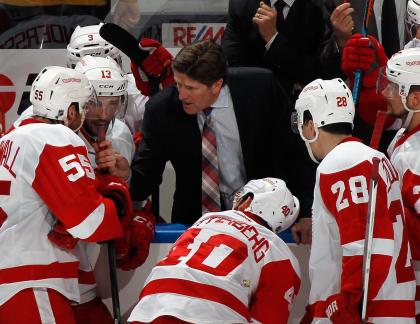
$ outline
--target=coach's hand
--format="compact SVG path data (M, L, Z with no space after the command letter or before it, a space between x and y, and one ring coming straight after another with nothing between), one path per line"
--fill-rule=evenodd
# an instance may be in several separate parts
M293 240L298 244L302 243L303 244L311 244L312 240L312 219L310 218L300 218L298 222L291 229Z

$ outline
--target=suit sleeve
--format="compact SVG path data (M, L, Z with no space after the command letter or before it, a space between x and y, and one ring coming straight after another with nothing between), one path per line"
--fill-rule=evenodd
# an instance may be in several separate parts
M302 5L295 3L301 7L295 8L292 6L286 19L291 19L295 29L297 30L298 36L294 33L288 35L280 28L269 49L265 52L264 61L269 66L282 78L294 80L305 84L310 82L316 78L321 77L323 72L321 69L319 56L325 35L325 23L322 10L319 6L314 4L310 1L306 1ZM301 11L297 14L291 12L296 10Z
M234 67L237 66L241 66L241 56L244 49L242 48L243 44L241 40L243 36L243 33L241 33L241 18L237 12L237 6L234 1L229 1L228 14L228 19L225 30L223 35L222 44L223 49L230 66Z
M96 191L95 175L88 159L86 147L69 145L61 147L46 145L39 157L39 162L36 168L32 186L57 219L61 221L68 232L74 237L93 242L109 240L122 235L122 230L114 203L110 200L103 197Z
M342 251L341 293L346 295L350 300L351 306L357 309L362 293L362 270L366 222L368 209L371 162L366 161L349 169L334 173L326 174L320 174L320 188L322 199L327 210L337 223L339 232L339 239ZM388 207L387 186L383 179L379 176L373 237L373 246L371 264L371 279L369 283L369 300L375 297L387 277L391 265L394 248L394 233L392 221Z
M158 188L162 181L163 172L167 161L168 161L167 154L162 143L165 140L159 136L159 125L158 120L164 116L157 116L155 106L163 103L157 102L155 104L151 103L152 99L147 102L142 127L142 131L143 137L140 143L139 151L135 155L131 166L132 170L132 176L130 186L130 191L133 201L139 201L144 200L151 194L154 189Z
M252 318L262 323L272 324L287 323L289 316L289 312L293 299L299 292L301 280L289 259L271 262L265 265L262 269L257 290L252 299L250 307Z

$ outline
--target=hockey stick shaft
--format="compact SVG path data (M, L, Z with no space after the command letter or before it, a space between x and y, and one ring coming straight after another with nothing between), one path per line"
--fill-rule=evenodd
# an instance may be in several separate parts
M366 229L364 246L363 273L363 285L362 308L361 315L362 323L366 323L366 314L368 297L368 293L370 273L371 261L372 255L373 239L375 219L375 215L377 195L378 186L379 168L379 163L380 161L378 157L374 157L372 161L372 166L370 180L370 188L369 195L368 212L366 224Z
M387 118L387 112L378 110L377 113L375 122L374 127L371 138L370 145L373 149L378 149L383 130L384 128L385 122Z
M116 261L115 242L112 240L107 242L108 257L109 275L110 275L111 293L113 310L114 324L120 324L121 322L119 294L117 275L116 268ZM106 138L106 133L107 127L101 126L103 127L98 127L97 144L103 142Z
M369 22L369 20L372 14L373 8L374 0L366 0L365 4L364 13L364 17L361 32L363 36L367 36L367 30ZM362 77L362 70L358 70L354 73L355 75L353 89L353 98L355 106L356 108L358 103L359 97L360 84Z

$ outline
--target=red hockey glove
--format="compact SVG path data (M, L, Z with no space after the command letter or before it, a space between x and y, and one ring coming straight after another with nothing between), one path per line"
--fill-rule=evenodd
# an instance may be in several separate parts
M131 70L135 79L138 90L145 96L151 96L152 94L149 76L158 78L160 83L163 88L168 86L174 83L174 78L171 66L173 58L171 54L157 41L149 38L143 38L139 44L139 49L149 52L149 56L145 59L140 67L133 61L131 61Z
M154 233L156 221L154 215L149 211L149 207L147 206L142 211L134 210L133 214L129 217L125 217L122 222L124 233L123 237L116 240L117 267L125 271L134 269L142 265L146 260L149 254L149 249Z
M347 43L343 51L342 62L342 70L353 83L354 77L354 73L356 70L360 70L364 72L363 79L363 87L376 87L376 82L379 70L380 67L385 66L388 60L383 47L374 37L369 35L366 37L360 34L354 34Z
M313 315L310 307L308 304L305 309L305 313L303 317L300 322L300 324L311 324L313 320Z
M57 220L50 232L48 234L48 239L55 244L60 247L64 249L70 249L68 250L74 249L74 248L77 243L79 239L74 237L69 233L66 230L61 222Z
M353 88L354 82L354 73L357 69L363 71L363 76L361 84L359 101L358 106L358 114L363 121L368 124L373 126L376 120L378 110L387 111L387 103L384 97L376 93L376 83L380 68L386 65L388 59L385 53L383 46L372 36L365 37L360 34L354 34L347 43L343 51L342 62L342 69L350 81L350 88ZM387 128L394 122L395 118L388 117L384 127Z
M112 175L106 174L96 173L97 191L105 197L110 199L114 201L120 219L130 216L133 209L132 201L130 196L128 187L125 181L118 177Z
M142 38L139 43L139 47L141 50L149 52L148 56L142 63L142 68L147 75L150 75L155 77L159 77L165 72L167 68L170 68L173 58L169 51L161 45L161 43L153 39L146 38Z
M331 320L333 324L340 324L344 323L349 324L357 324L361 323L361 318L358 309L357 304L351 304L349 298L344 294L336 294L327 298L326 303L326 313L327 317Z

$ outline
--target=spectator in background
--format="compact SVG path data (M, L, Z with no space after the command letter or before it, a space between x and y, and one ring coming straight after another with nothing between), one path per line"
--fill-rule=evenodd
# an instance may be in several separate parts
M265 67L273 70L290 96L297 95L302 86L316 78L324 75L322 63L318 58L325 33L323 11L320 5L311 0L267 0L260 2L256 0L229 0L228 21L222 41L222 44L229 66Z
M205 214L186 232L179 238L166 257L153 268L140 295L140 300L130 315L128 322L133 323L248 323L252 322L286 324L288 320L291 305L300 288L300 271L298 262L290 250L277 234L292 225L299 212L299 202L286 187L283 180L271 178L265 178L248 182L235 197L234 210ZM181 261L180 254L185 256Z
M172 213L172 222L193 223L206 211L226 210L231 208L233 195L249 180L269 176L282 178L287 181L292 191L301 198L301 214L309 216L312 192L308 171L311 167L310 161L296 161L291 158L296 150L301 149L300 155L304 156L305 147L299 146L298 138L291 133L289 103L288 98L272 73L268 70L257 68L226 68L226 62L221 46L209 40L184 47L174 59L173 66L176 84L165 89L147 101L143 123L143 139L132 164L131 194L134 200L144 200L161 183L163 170L167 161L171 161L176 173L176 185Z

